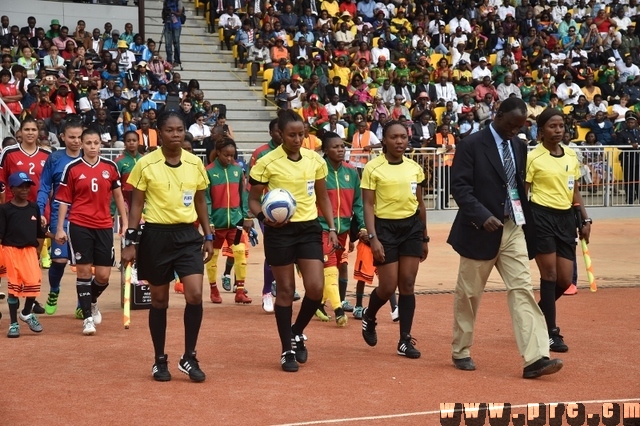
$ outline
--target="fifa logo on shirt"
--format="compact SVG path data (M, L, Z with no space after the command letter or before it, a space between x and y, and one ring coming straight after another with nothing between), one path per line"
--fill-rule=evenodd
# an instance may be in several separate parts
M192 191L184 191L183 194L183 203L185 207L189 207L192 203L194 198L194 192Z

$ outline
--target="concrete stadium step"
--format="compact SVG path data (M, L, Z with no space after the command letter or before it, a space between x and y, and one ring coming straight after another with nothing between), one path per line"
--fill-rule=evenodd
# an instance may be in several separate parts
M238 147L247 151L251 151L269 140L268 129L268 122L276 117L276 108L270 104L265 107L260 86L252 87L248 86L248 76L246 70L234 68L234 63L231 51L220 49L220 41L216 33L211 34L206 31L206 23L203 16L196 16L192 3L185 3L187 14L187 22L181 33L181 58L183 69L180 73L183 81L187 82L191 79L197 79L206 99L213 103L222 103L226 105L228 122L232 126ZM145 11L146 37L153 38L158 44L164 27L160 18L162 7L162 1L156 0L145 1Z

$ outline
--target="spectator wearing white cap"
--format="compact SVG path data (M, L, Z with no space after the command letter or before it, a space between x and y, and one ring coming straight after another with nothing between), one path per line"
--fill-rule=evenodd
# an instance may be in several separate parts
M472 69L472 73L473 85L475 86L481 82L485 76L491 78L492 74L491 69L487 65L487 61L486 57L480 57L478 66Z
M585 95L577 84L573 83L573 79L571 75L567 75L564 80L557 88L556 94L561 102L565 105L573 105L578 103L578 99L581 95Z

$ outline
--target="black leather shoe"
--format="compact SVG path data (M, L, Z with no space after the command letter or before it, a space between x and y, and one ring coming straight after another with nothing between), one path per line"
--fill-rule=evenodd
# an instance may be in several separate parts
M543 357L532 364L524 368L523 373L523 378L528 378L528 379L540 377L540 376L553 374L557 372L562 369L563 365L563 361L559 359L550 359L547 357Z
M465 357L467 358L458 359L452 358L454 364L457 369L467 371L472 371L476 370L476 367L474 362L471 357Z

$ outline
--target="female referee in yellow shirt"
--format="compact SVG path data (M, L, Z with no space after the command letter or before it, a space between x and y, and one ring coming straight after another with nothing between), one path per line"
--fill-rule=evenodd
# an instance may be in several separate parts
M306 363L308 355L303 331L321 304L324 282L324 259L322 237L322 228L318 219L318 206L322 212L329 229L329 242L335 249L339 247L330 200L326 189L327 163L318 153L301 147L304 136L304 126L301 118L294 110L281 110L278 114L278 125L282 138L282 145L260 158L250 171L249 207L253 215L266 225L264 231L264 243L266 260L271 267L277 284L277 295L274 309L277 326L282 346L281 366L284 371L293 372L298 371L298 363ZM261 199L265 189L281 188L288 190L296 200L297 206L295 213L288 223L278 224L267 220L261 210ZM305 294L296 322L291 326L293 296L295 288L294 263L298 265L303 278Z
M549 334L550 350L556 352L566 352L568 348L560 334L560 330L556 325L556 301L572 283L573 267L576 256L576 229L579 229L579 236L588 242L590 234L591 222L582 203L582 198L579 191L580 165L575 152L562 146L562 141L565 130L562 112L552 109L546 109L537 118L538 131L542 142L528 154L525 180L526 190L531 196L531 208L535 222L537 237L537 253L535 257L541 276L539 305L545 317ZM580 211L583 220L579 225L576 221L573 206Z
M398 288L399 292L398 302L400 337L397 349L397 354L411 358L420 358L420 352L414 347L415 341L410 335L415 308L414 286L419 264L427 258L429 239L426 226L426 212L423 200L424 173L420 165L405 156L409 140L406 128L400 122L390 121L383 127L383 154L365 165L361 184L364 209L364 217L375 265L378 271L379 285L371 294L368 307L363 311L362 322L362 335L368 345L373 346L377 345L376 314Z
M174 270L183 284L186 303L184 314L185 351L178 365L179 370L188 375L192 381L201 382L206 378L199 366L195 349L203 314L202 301L202 290L204 265L213 255L213 235L210 227L205 195L209 182L203 163L199 158L181 148L185 137L185 124L183 118L175 112L165 112L158 119L158 135L162 143L160 148L144 156L137 162L128 179L128 183L133 186L132 201L129 216L129 227L125 233L125 247L122 252L123 264L133 261L136 256L135 246L138 245L137 254L138 279L149 281L152 303L149 314L149 326L155 352L155 363L152 370L153 378L158 381L169 381L171 377L167 364L167 356L164 352L169 294L169 284L174 278ZM142 233L138 230L143 208L145 212L145 224ZM204 232L204 239L193 224L198 220Z

